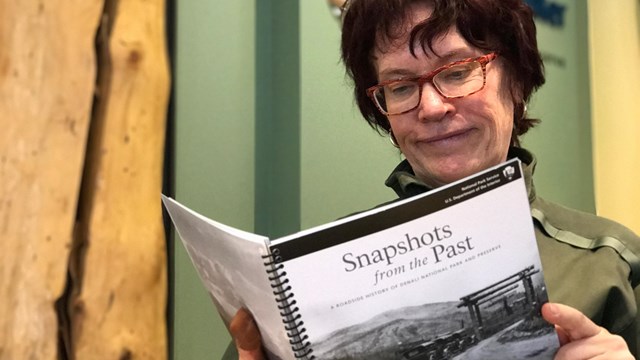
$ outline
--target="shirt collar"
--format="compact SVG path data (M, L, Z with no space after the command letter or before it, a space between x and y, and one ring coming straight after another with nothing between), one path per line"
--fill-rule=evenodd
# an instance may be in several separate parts
M417 178L409 162L405 159L399 164L395 168L385 182L385 185L393 189L401 199L410 197L433 190ZM523 164L523 173L530 203L534 201L536 197L535 190L532 179L535 168L537 162L535 156L530 152L525 149L517 147L510 147L508 154L508 159L517 158L521 160Z

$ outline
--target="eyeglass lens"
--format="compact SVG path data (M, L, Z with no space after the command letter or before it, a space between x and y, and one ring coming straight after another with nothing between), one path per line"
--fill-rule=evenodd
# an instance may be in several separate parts
M477 61L473 61L466 63L458 64L444 69L436 74L431 80L422 78L403 80L393 82L375 90L374 97L380 108L390 114L395 114L404 112L417 107L420 101L421 89L425 82L431 82L440 94L447 98L460 97L468 95L481 89L484 83L484 77L482 65Z

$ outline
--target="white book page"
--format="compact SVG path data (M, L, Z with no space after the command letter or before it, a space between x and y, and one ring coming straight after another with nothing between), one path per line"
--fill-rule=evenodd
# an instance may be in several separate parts
M270 359L294 359L277 307L262 256L267 254L268 238L230 227L211 220L189 209L171 198L161 196L182 241L203 283L222 318L227 326L238 309L244 307L250 310L261 331L263 342L269 353Z

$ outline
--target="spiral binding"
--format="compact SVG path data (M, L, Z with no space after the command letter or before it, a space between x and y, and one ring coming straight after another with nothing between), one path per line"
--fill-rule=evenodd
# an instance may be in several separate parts
M315 356L311 355L313 351L310 347L311 345L306 334L306 329L299 313L299 309L296 305L292 289L286 276L287 274L282 263L282 258L279 254L279 249L275 248L271 254L262 256L265 261L266 271L280 312L294 356L298 359L315 360Z

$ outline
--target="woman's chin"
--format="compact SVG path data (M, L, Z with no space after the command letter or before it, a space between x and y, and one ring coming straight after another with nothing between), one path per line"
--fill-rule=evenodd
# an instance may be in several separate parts
M417 166L412 166L417 177L431 187L440 186L454 182L499 164L500 162L498 157L492 158L486 155L480 156L476 156L472 153L464 153L453 156L439 157L432 157L428 159L419 159Z
M477 172L472 169L464 167L466 168L447 169L447 170L432 171L426 174L421 174L418 172L416 172L416 176L426 184L432 187L437 187L451 183L457 181L473 174Z

